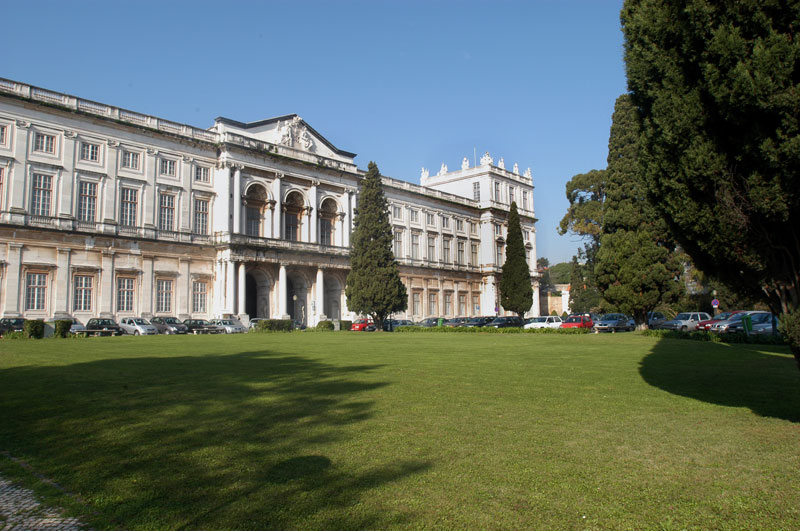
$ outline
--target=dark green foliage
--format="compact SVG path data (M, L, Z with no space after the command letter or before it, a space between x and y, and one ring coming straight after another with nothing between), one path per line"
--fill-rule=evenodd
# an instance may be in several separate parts
M737 334L733 333L729 334L719 334L707 331L680 332L682 331L655 329L657 330L643 330L643 335L660 338L681 339L717 343L740 344L777 345L784 345L788 342L785 337L780 335L753 335Z
M594 311L599 308L601 301L601 297L599 292L593 281L593 266L589 263L582 264L578 261L578 257L574 257L571 263L570 286L570 295L569 302L570 310L574 313L586 313ZM587 250L591 248L588 244Z
M417 333L445 333L468 334L558 334L566 335L585 334L591 332L591 329L581 328L548 328L526 329L519 327L498 328L488 327L423 327L405 326L394 329L396 332Z
M56 320L54 323L54 337L60 338L64 338L68 336L72 324L72 320Z
M503 308L516 313L523 319L526 312L530 310L533 303L533 291L529 266L526 260L523 236L516 203L512 201L509 212L506 248L506 258L502 268L501 277L499 282L500 302Z
M317 324L316 329L322 331L330 331L334 330L334 323L331 321L321 321Z
M681 295L683 285L680 279L683 265L674 251L675 247L664 222L652 207L648 204L638 162L639 129L634 108L628 95L617 98L610 132L608 162L605 179L606 198L602 211L602 234L595 264L595 281L606 303L604 307L631 315L639 326L646 326L647 314L660 304L673 302Z
M294 331L294 324L292 320L288 319L266 319L259 321L253 331L260 332L287 331Z
M340 331L350 331L350 329L352 325L352 321L348 320L340 320Z
M571 264L568 262L563 262L549 267L548 271L553 284L568 284L570 281L571 269Z
M348 308L357 313L371 316L378 331L382 331L382 325L385 318L392 313L405 310L407 306L407 290L400 279L396 261L392 249L392 230L389 220L387 203L382 189L380 173L375 162L369 162L368 171L361 182L354 222L350 257L351 269L347 277L346 290Z
M28 338L25 333L26 332L7 332L2 335L3 340L4 339L28 339Z
M42 338L44 335L45 324L43 320L29 320L24 321L23 328L23 332L25 337L29 338L38 339Z
M742 0L738 2L627 0L622 11L628 82L640 118L643 136L642 159L648 195L669 224L671 231L699 269L716 276L738 292L766 300L774 312L786 313L800 309L800 89L800 41L797 37L800 2ZM800 364L800 343L792 345Z
M570 205L567 212L560 222L558 232L562 235L572 233L584 237L591 237L595 243L599 240L602 229L602 206L606 196L605 187L605 170L592 170L588 173L575 175L566 185L566 195Z

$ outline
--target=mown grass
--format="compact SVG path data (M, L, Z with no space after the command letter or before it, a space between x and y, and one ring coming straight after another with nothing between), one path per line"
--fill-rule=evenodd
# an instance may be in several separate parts
M0 454L0 471L32 486L98 528L116 527L146 529L207 528L353 529L358 528L794 528L800 520L800 376L786 348L660 340L636 334L588 335L288 333L233 336L134 337L0 342L0 449L29 464L28 470ZM55 480L62 490L40 483L35 473Z

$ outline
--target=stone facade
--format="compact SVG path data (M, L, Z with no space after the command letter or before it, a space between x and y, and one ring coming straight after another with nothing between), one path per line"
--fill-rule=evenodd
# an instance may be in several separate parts
M42 319L171 315L186 317L293 318L311 326L324 319L352 318L343 292L349 265L349 245L362 171L354 163L355 154L338 149L295 114L249 123L220 118L206 130L0 78L0 315ZM395 234L395 251L409 295L408 311L400 317L413 319L496 314L498 296L496 288L503 257L508 209L512 199L519 205L530 265L536 261L533 191L530 170L523 175L495 166L487 154L475 168L465 158L459 171L448 172L445 164L434 178L425 174L420 186L386 177L383 181ZM531 314L539 314L538 289ZM531 280L536 288L536 271L531 268Z

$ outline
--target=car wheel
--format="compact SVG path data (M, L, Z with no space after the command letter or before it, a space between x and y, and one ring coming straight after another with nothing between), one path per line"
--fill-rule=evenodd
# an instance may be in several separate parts
M140 335L138 329L136 332L135 330L133 335L137 336Z
M687 332L688 331L688 327L685 325L683 325L680 330L683 332Z

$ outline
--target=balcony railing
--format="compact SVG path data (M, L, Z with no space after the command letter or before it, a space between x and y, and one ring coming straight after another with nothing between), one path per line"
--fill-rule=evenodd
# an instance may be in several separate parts
M215 237L215 244L225 244L250 245L259 247L288 250L340 256L349 256L350 251L349 247L334 246L308 242L283 240L279 239L258 237L238 234L228 234Z

